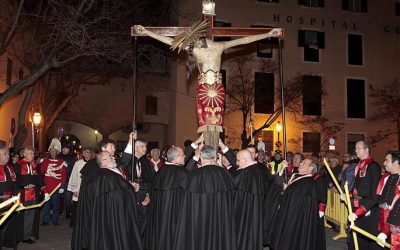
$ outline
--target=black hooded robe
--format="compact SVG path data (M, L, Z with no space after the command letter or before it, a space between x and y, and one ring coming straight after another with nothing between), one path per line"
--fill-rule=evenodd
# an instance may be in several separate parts
M100 172L96 180L93 184L93 194L92 213L90 223L90 238L89 249L97 250L104 249L123 250L127 249L142 250L143 248L139 232L137 226L136 196L131 184L120 175L109 169L100 169Z
M310 174L305 176L301 176L290 184L283 193L281 199L279 206L273 218L268 241L270 248L276 250L293 250L297 249L312 250L318 250L322 249L326 242L321 242L321 239L317 238L321 234L320 230L324 229L320 227L319 220L320 220L318 210L318 197L316 185Z
M173 245L173 241L179 218L179 210L182 204L183 190L180 186L181 181L185 178L188 172L183 165L181 166L167 163L164 167L159 170L155 176L154 181L153 190L150 195L151 199L149 206L147 221L148 229L147 228L146 242L145 246L151 250L174 250Z
M200 168L192 170L182 182L181 186L184 190L184 195L180 212L177 231L175 237L173 250L237 250L234 222L234 205L233 201L234 183L232 178L228 172L223 168L215 165L207 165Z
M73 230L71 243L72 249L77 250L85 249L89 247L89 231L90 221L92 209L93 187L92 183L96 178L100 171L100 169L95 159L90 159L81 170L82 180L79 192L79 197L77 205L76 220L75 226Z
M235 213L235 225L237 232L237 237L238 249L243 250L263 250L264 216L264 203L268 188L268 184L267 175L262 174L262 170L257 163L246 168L236 170L233 174L236 190L234 195Z

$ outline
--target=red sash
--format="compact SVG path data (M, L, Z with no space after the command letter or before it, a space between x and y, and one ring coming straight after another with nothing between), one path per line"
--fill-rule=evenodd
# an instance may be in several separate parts
M391 248L389 249L394 250L400 250L400 233L392 233L391 236Z
M377 195L381 195L384 187L388 178L389 178L390 174L391 173L386 173L382 175L377 187L376 193Z
M0 182L5 182L7 181L7 177L5 171L5 169L7 169L10 175L11 179L11 181L16 181L16 177L15 173L10 167L6 165L4 166L0 164Z
M7 178L6 179L5 169L4 171L5 167L1 165L0 166L0 182L6 182Z
M378 230L379 232L383 232L387 235L389 236L390 234L390 225L391 224L387 223L387 219L389 215L390 211L389 209L379 208L379 215Z
M30 162L30 166L29 168L28 163L24 158L17 163L21 166L21 175L37 175L36 164L36 162L34 161Z
M355 178L359 172L359 174L360 178L365 176L368 165L373 162L373 160L371 156L368 156L368 157L360 161L357 165L355 171Z

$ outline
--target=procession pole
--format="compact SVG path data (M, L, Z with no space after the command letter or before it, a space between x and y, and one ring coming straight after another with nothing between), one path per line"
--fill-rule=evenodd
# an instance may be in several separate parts
M132 127L132 131L136 131L136 109L137 89L137 36L135 36L134 39L133 49L134 53L133 68L133 114ZM136 168L135 149L135 140L132 140L132 159L131 164L132 162L131 169L131 181L134 181L134 171Z
M345 186L346 198L349 215L350 221L350 227L354 227L354 218L352 209L351 205L350 198L347 181L346 180ZM359 250L357 235L355 231L352 231L353 240L354 242L354 246L355 250Z
M281 38L279 38L279 70L280 76L281 94L282 114L283 135L283 155L285 160L286 160L287 154L286 133L286 123L285 108L284 89L283 70L283 49L282 44L283 42ZM287 171L285 171L285 182L287 183L288 180L287 175Z
M14 211L19 205L20 204L20 200L18 200L20 199L16 200L15 204L7 211L1 219L0 222L0 227L4 222Z

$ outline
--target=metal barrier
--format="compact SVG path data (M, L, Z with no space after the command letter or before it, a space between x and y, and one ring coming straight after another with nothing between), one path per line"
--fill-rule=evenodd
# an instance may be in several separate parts
M329 188L327 194L327 205L325 213L325 221L328 221L338 226L339 226L339 233L337 236L333 237L333 240L336 240L340 238L347 237L346 231L348 214L347 208L344 202L341 202L339 193L335 190L331 188ZM326 222L325 225L327 225Z

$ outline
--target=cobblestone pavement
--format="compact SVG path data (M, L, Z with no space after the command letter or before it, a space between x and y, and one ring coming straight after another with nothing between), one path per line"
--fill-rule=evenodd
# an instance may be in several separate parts
M34 244L29 244L21 243L17 246L19 250L56 250L70 250L70 241L72 233L72 229L68 226L69 221L64 218L66 217L60 217L60 226L56 226L50 225L44 227L40 226L40 239ZM342 238L336 241L331 239L338 234L330 229L326 229L327 250L338 250L347 249L346 239Z

